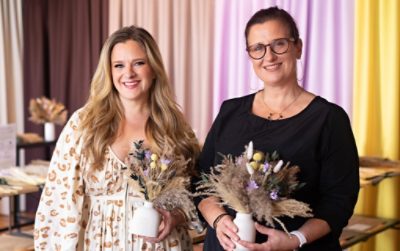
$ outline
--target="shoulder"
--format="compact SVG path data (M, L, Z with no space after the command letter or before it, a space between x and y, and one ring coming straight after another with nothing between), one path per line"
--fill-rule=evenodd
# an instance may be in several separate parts
M84 108L79 108L79 109L72 113L72 114L69 119L67 123L67 127L68 126L78 127L79 126L81 121L82 121L82 116L84 116Z
M248 95L236 98L229 99L224 101L221 106L220 111L220 113L228 113L232 111L246 111L251 105L254 99L255 93L253 93Z
M340 119L338 118L349 120L349 118L345 110L340 106L332 102L330 102L323 98L319 96L317 96L315 102L317 107L318 107L322 110L324 110L328 117L329 118L333 118Z
M349 117L345 110L337 104L330 102L323 98L318 96L314 102L313 117L315 118L314 122L320 121L328 131L337 130L351 130L351 122Z
M84 108L81 108L72 113L72 114L65 125L63 129L62 134L67 135L73 136L75 138L79 138L79 137L81 134L81 126L82 116L84 116Z

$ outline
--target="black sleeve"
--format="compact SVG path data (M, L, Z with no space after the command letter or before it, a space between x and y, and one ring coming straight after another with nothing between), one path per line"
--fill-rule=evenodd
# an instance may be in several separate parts
M357 150L349 119L347 115L343 109L337 106L333 106L328 117L326 127L322 132L320 145L321 157L320 190L320 198L314 211L315 217L325 220L330 226L333 236L339 237L343 227L347 225L349 219L353 213L354 206L357 200L359 189L359 162Z
M211 169L215 164L215 144L217 137L217 133L221 125L222 115L226 102L224 102L221 106L220 110L216 118L213 123L211 128L207 136L198 160L196 166L196 172L198 176L194 178L192 182L193 186L192 190L196 190L196 186L201 179L201 173L210 173ZM196 207L197 207L201 200L206 197L202 196L198 196L194 198L194 200ZM199 211L199 215L201 216L201 220L205 221L204 220L201 215Z

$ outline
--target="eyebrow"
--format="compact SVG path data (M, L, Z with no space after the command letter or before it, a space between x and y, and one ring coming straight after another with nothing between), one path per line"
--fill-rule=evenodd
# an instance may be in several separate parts
M147 59L145 58L137 58L131 61L132 62L143 61L147 61ZM122 63L126 61L124 60L114 60L116 61L111 61L111 63L114 63L112 64L117 63Z

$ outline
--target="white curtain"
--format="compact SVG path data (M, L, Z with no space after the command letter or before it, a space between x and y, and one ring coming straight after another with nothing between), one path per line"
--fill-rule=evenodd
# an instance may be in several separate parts
M213 66L212 62L213 40L213 33L214 1L162 0L118 0L110 2L109 28L110 34L122 26L135 25L145 28L154 36L160 48L168 74L170 78L178 103L180 104L185 115L200 139L205 138L212 120L211 112L212 106L211 102L213 89L212 84Z
M18 133L19 132L23 132L23 122L24 118L23 111L23 106L22 59L23 46L22 31L22 0L0 0L0 124L16 123ZM8 199L4 199L0 201L0 213L4 214L8 213Z
M23 130L23 109L22 64L23 54L22 23L22 9L21 0L0 0L0 56L0 82L0 124L11 123L17 123L17 131L22 132Z

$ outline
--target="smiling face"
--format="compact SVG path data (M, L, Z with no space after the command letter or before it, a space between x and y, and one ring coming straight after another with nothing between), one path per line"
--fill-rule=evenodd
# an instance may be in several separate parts
M269 45L264 57L260 59L251 59L255 73L265 84L274 86L279 85L284 85L290 83L297 83L296 70L296 60L301 57L302 46L301 39L296 43L290 40L287 52L279 55L272 52ZM248 46L253 46L257 44L261 44L265 45L269 44L277 39L284 38L291 38L288 27L278 20L273 19L262 23L252 25L248 32L247 42Z
M154 79L154 74L149 64L147 56L145 51L138 42L132 40L128 40L117 44L113 47L111 54L111 69L113 84L117 90L122 101L143 101L147 102L150 88Z

